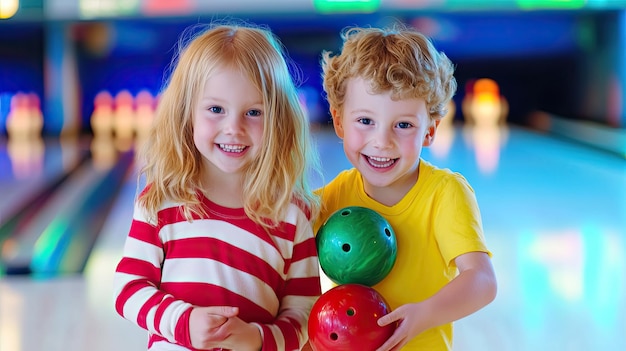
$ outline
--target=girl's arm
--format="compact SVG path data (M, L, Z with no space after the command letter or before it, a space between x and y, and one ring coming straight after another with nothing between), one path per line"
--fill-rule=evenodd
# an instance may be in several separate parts
M263 337L263 350L300 350L308 340L307 325L311 308L321 293L319 274L319 266L315 242L310 221L303 213L299 212L297 223L297 231L295 236L292 257L286 276L285 287L280 298L280 307L278 315L273 324L259 324Z
M181 342L188 338L188 321L192 306L188 303L176 299L171 295L159 290L162 263L164 258L163 246L158 236L158 229L147 221L143 211L136 205L133 219L129 233L126 239L123 255L115 271L114 280L115 307L118 314L151 333L159 335L171 342Z

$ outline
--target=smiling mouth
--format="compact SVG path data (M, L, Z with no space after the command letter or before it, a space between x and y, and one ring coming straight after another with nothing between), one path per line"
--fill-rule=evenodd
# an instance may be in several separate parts
M243 145L220 144L219 144L218 145L219 147L222 151L230 153L240 153L244 151L247 147Z
M372 167L377 168L387 168L393 165L399 159L395 158L390 158L380 157L368 156L364 155L367 161Z

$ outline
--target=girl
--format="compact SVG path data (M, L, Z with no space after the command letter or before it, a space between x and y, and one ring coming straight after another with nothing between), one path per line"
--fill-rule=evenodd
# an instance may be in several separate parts
M231 349L236 350L299 350L306 341L306 325L310 310L320 291L318 263L311 221L319 206L306 181L308 167L312 165L314 148L309 143L308 121L300 105L283 50L277 38L268 30L247 25L220 24L200 33L183 48L160 100L155 123L141 150L143 165L139 175L145 175L147 185L138 197L123 256L115 272L115 308L120 315L149 331L149 350Z

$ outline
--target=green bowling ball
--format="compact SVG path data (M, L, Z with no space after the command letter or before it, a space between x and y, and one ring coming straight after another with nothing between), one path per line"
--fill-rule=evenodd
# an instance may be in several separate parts
M319 229L316 235L316 244L321 268L328 278L337 284L346 284L353 283L373 286L386 277L391 270L395 262L397 253L397 244L395 234L387 220L375 211L364 207L350 206L339 210L333 213Z

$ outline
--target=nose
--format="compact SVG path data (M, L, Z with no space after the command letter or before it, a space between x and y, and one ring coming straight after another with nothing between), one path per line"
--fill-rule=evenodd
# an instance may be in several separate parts
M378 149L383 150L389 149L393 147L393 141L392 132L385 128L380 128L375 132L373 142L374 142L374 146Z
M224 133L228 135L239 135L243 134L244 126L243 124L244 122L242 117L240 117L240 114L232 114L224 117L222 128Z

